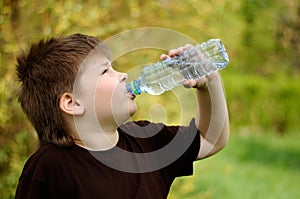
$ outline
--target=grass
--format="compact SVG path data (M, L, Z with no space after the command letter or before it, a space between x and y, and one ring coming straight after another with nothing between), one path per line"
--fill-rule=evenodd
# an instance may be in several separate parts
M277 136L273 134L255 134L248 133L244 134L235 134L231 136L230 143L223 151L216 155L207 159L194 163L194 175L189 177L184 177L176 179L171 189L168 199L200 198L203 199L254 199L285 199L300 198L299 183L300 185L300 152L299 141L300 135L294 134L290 134L287 136Z

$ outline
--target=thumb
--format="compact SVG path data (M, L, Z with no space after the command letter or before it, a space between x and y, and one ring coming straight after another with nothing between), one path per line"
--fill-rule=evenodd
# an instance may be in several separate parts
M189 79L185 79L182 83L185 88L196 88L201 89L206 88L207 77L206 79L206 77L202 77L200 78L195 80Z
M189 79L185 79L182 83L182 85L186 88L192 88L197 84L196 80Z

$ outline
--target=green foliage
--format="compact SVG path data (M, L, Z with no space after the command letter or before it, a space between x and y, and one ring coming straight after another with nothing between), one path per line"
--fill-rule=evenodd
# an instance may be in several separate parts
M277 75L272 77L250 74L245 75L241 73L233 74L228 71L224 71L223 75L226 89L229 111L231 120L235 127L241 128L245 128L252 131L267 131L271 130L276 133L283 134L295 131L299 128L299 115L298 110L300 110L300 104L297 102L300 97L300 89L299 78L295 78L283 75Z
M274 0L249 0L233 1L229 0L201 1L196 0L180 1L161 0L157 1L131 0L126 1L118 0L103 0L99 1L89 0L40 1L22 0L7 1L3 0L0 4L0 179L0 198L12 198L23 165L28 156L36 148L37 142L34 132L20 108L15 97L18 85L15 75L15 59L19 50L27 47L30 43L38 41L42 37L47 37L63 35L79 32L96 36L104 40L122 31L134 28L154 26L170 28L185 34L199 42L212 38L221 38L227 47L230 56L231 62L227 69L221 72L226 90L233 134L249 132L271 132L286 136L294 136L299 128L299 75L300 42L299 38L300 4L298 0L288 0L284 1ZM178 88L159 97L143 95L138 97L137 102L140 108L134 119L149 119L166 122L170 124L179 123L187 123L189 118L194 115L195 96L190 92L182 88ZM243 172L250 172L252 167L256 165L251 161L249 165L242 163L239 159L235 159L231 165L225 164L228 173L240 181L231 183L235 186L218 187L225 194L222 198L236 198L229 194L246 187L247 177L252 183L256 178L250 175L242 176ZM116 69L127 72L133 67L146 63L157 61L161 51L151 51L144 50L123 56L114 62ZM221 183L227 180L217 180L225 173L221 173L217 178L215 174L207 175L212 181L202 188L201 197L206 198L214 198L216 190L213 181ZM193 189L185 184L175 185L174 191L179 190L183 195ZM247 150L252 147L248 145L237 144L228 151L233 152L235 147L241 150ZM266 167L260 173L283 172L281 167L277 170ZM182 103L178 96L193 100ZM252 198L260 198L255 194L258 190L252 190ZM202 185L207 182L198 182L198 179L192 178L191 182L194 181ZM272 183L266 190L278 188ZM241 165L246 170L238 170L236 165ZM290 170L287 175L292 176L295 170ZM247 154L251 158L256 159L255 154ZM221 166L225 160L215 161ZM230 173L232 169L236 169L236 175ZM288 190L287 182L283 181L284 186ZM293 154L287 153L292 158L296 158ZM287 161L279 158L278 162ZM214 167L215 170L220 170L220 167ZM265 187L261 183L259 189ZM232 156L240 155L234 152ZM198 178L202 180L202 174ZM269 177L269 181L275 180ZM252 144L257 147L257 143Z
M263 199L269 198L276 199L300 198L300 193L297 188L300 182L299 164L300 166L299 134L295 134L288 136L281 136L268 133L261 134L253 132L240 132L242 133L232 135L228 146L219 154L205 160L194 163L194 175L191 177L185 177L176 179L171 189L171 193L168 199L186 199L193 198L216 199L230 198L231 199L254 199L252 198Z

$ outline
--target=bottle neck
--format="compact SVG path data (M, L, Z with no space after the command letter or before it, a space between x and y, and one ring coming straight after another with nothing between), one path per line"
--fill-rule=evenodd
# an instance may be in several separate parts
M127 84L126 83L126 88L127 92L132 93L136 95L140 95L142 92L141 88L140 87L140 80L133 80L133 81Z

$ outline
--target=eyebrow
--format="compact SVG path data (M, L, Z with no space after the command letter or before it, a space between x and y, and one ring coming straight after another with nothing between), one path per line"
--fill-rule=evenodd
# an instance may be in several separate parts
M110 62L107 61L101 64L99 65L102 66L106 66L110 65Z

